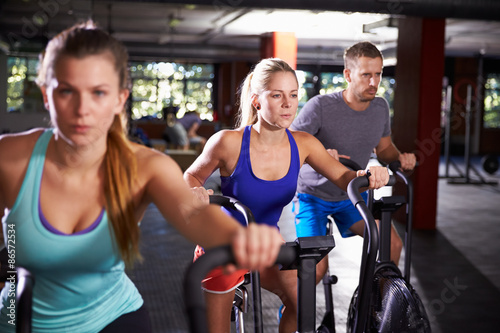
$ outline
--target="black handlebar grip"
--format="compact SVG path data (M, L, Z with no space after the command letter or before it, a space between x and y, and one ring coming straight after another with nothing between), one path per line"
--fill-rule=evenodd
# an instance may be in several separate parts
M354 206L356 206L359 202L364 201L359 191L361 187L368 187L369 183L369 178L366 176L360 176L362 177L357 177L352 180L351 181L348 185L347 191L350 199Z
M394 162L389 163L388 167L393 173L397 173L401 167L401 164L399 160L392 161Z
M210 204L216 204L222 206L231 206L233 203L230 197L219 195L211 195L209 196Z
M364 169L359 165L359 164L354 161L353 160L341 157L340 156L339 160L343 165L350 169L355 171Z
M210 195L209 198L211 204L216 204L226 208L233 209L239 211L245 218L247 224L255 222L255 218L253 214L249 208L236 199L228 196L218 195Z
M394 186L396 183L397 179L396 177L391 175L390 177L389 175L389 180L386 186Z

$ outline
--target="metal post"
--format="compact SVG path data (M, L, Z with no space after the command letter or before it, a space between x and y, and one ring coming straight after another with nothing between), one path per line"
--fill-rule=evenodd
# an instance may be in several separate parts
M380 230L380 239L379 246L380 250L379 255L379 260L383 262L386 261L390 261L390 256L391 234L391 226L392 210L386 210L382 209L380 222L379 226Z
M444 148L445 164L445 177L448 178L449 176L450 153L451 125L451 118L452 88L449 84L446 91L446 106L445 111L446 115L445 130L445 144Z
M253 303L254 325L254 331L259 333L263 333L263 324L262 311L261 304L262 304L261 300L260 279L260 275L258 271L252 271L250 276L251 276L252 289Z
M465 182L469 184L470 178L469 180L470 158L470 154L471 132L471 108L472 90L472 86L468 84L467 89L467 96L466 105L465 120L466 124L465 133L465 150L464 154L465 164Z
M310 258L302 257L299 263L298 272L298 303L302 309L307 310L305 311L298 311L297 320L298 332L303 333L314 333L316 324L315 321L315 311L307 311L309 309L316 306L316 264L317 262L315 258Z

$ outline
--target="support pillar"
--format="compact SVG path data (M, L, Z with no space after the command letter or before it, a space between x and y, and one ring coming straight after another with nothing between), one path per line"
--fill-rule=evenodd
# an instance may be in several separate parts
M261 44L260 51L262 59L272 57L279 58L285 61L294 69L296 69L297 57L297 39L294 33L282 32L272 32L267 34L266 34L261 37Z
M397 85L394 100L393 139L399 150L403 152L415 152L419 164L411 177L414 184L414 209L413 224L415 229L435 229L436 225L438 176L441 139L441 130L440 119L441 115L442 83L444 72L445 19L434 19L410 17L399 20L399 31L397 55L396 78Z

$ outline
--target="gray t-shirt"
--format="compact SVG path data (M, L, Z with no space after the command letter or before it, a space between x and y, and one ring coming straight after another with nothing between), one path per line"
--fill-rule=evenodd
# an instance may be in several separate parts
M390 127L389 108L387 101L380 97L376 97L365 111L354 111L346 104L341 91L326 95L318 95L309 100L304 106L291 126L292 129L308 132L320 140L326 149L336 149L342 155L350 156L352 160L364 168L367 164L371 154L381 138L391 135ZM317 172L307 164L303 164L299 174L297 192L310 194L327 201L339 201L349 199L346 193Z

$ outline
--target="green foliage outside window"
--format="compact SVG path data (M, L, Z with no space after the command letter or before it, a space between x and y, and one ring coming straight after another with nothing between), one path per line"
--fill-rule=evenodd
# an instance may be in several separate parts
M343 73L321 73L321 85L320 94L323 95L343 90L343 89L347 88L347 82L344 78Z
M198 111L202 119L213 120L212 83L214 77L213 65L169 63L161 62L132 62L130 68L130 73L132 81L132 119L138 119L146 116L161 117L163 107L174 106L179 108L179 117L188 111ZM43 102L40 90L35 83L38 61L37 57L16 57L12 56L7 58L7 112L44 112Z
M21 57L7 57L7 112L44 112L41 93L35 82L36 77L38 60L37 58Z
M484 109L483 124L484 128L500 128L500 74L489 74L486 79L485 88Z
M381 81L379 87L377 94L378 95L385 98L389 105L391 118L394 114L393 102L394 104L394 93L396 81L393 77L385 77L383 76Z
M137 119L145 117L162 118L162 108L172 106L178 108L178 116L181 117L185 113L189 111L197 111L202 119L213 120L212 90L213 70L213 65L193 64L186 64L158 62L132 62L130 70L133 84L132 97L132 119Z
M179 108L179 117L189 111L198 111L203 119L212 120L213 104L212 100L213 82L214 74L212 65L190 65L175 63L133 62L130 67L130 73L132 81L132 118L137 119L147 116L162 117L161 110L167 106L175 106ZM41 93L35 82L37 73L38 57L18 57L12 56L7 58L7 112L44 112ZM299 92L301 106L314 94L314 78L311 72L298 72L299 82L301 87Z
M299 103L298 112L308 100L316 94L315 88L315 84L317 77L313 73L309 71L305 71L297 70L296 73L299 84Z

